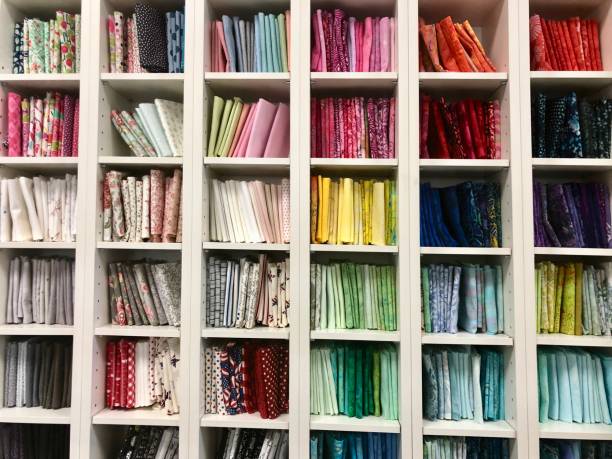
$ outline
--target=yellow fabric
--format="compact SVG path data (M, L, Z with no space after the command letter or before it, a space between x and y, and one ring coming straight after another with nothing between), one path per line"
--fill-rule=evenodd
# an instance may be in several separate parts
M371 215L372 235L372 244L377 245L385 245L385 191L384 182L374 182L373 186Z

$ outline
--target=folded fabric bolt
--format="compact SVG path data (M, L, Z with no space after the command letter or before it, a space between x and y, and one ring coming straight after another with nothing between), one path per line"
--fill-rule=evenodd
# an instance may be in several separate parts
M0 180L0 242L40 241L61 242L76 242L77 200L77 175L66 174L64 178L58 178L38 176L31 178L27 177L7 178Z
M212 198L210 202L210 240L224 242L247 242L288 243L290 234L290 193L289 180L284 178L278 183L265 183L258 180L249 181L243 180L212 180Z
M310 459L324 459L332 457L348 457L356 459L380 459L397 458L399 449L397 434L371 432L366 433L354 432L318 431L312 431L310 437Z
M542 93L537 93L532 96L531 114L532 126L532 156L539 158L610 158L611 142L612 110L612 102L607 98L602 98L592 101L586 98L578 97L574 91L561 97L552 97Z
M57 409L70 407L72 388L72 340L57 338L47 338L36 337L24 339L9 338L6 344L4 367L4 395L3 404L4 408L23 407L41 407L45 409Z
M500 104L498 100L483 101L470 99L461 100L454 102L447 102L444 97L434 98L426 94L422 94L420 100L420 157L436 159L501 159Z
M259 325L280 328L289 326L290 290L290 267L288 258L278 261L271 260L267 255L261 254L257 261L246 257L235 260L210 255L207 262L206 295L206 322L209 327L253 328Z
M356 179L346 177L337 179L321 176L311 176L311 243L328 244L338 244L393 245L397 243L397 232L396 228L397 212L397 201L396 184L394 180Z
M585 265L581 262L560 264L548 261L536 264L535 276L537 323L537 333L561 333L571 335L583 335L612 336L612 262L603 263L599 266Z
M426 436L423 441L423 459L441 459L448 457L463 459L509 459L510 455L510 447L508 439L494 438L466 437L440 437Z
M289 72L291 63L290 49L291 41L290 27L291 23L290 13L288 10L277 15L260 12L254 15L252 21L242 19L237 16L222 15L221 20L216 20L211 23L210 52L210 66L212 72Z
M351 417L362 418L366 416L375 416L390 420L398 420L398 359L396 347L390 344L375 344L355 342L312 342L310 354L311 369L310 376L310 413L317 415L337 415L341 414Z
M430 420L456 420L467 419L479 422L505 420L504 360L503 352L488 348L473 348L469 346L437 347L427 346L422 354L423 374L423 416Z
M428 247L500 247L502 239L501 210L501 201L500 188L497 183L489 182L482 183L470 181L443 188L434 188L428 183L422 183L420 187L420 238L421 246Z
M13 35L13 73L24 74L57 73L80 73L81 37L81 15L57 11L54 18L47 21L34 18L25 18L22 23L15 23Z
M612 441L560 440L540 440L540 457L543 459L581 459L585 458L592 459L608 459L612 454Z
M548 20L536 14L530 17L529 25L530 29L531 70L538 71L603 71L601 55L599 31L599 23L593 19L582 19L578 17L573 17L566 20Z
M386 72L396 71L397 50L396 45L396 23L394 17L367 17L362 20L347 16L346 12L340 9L330 10L318 9L312 13L311 56L311 71L318 72Z
M426 333L457 333L459 328L470 333L482 332L490 334L503 333L504 327L503 275L501 266L479 265L466 264L461 266L451 265L436 264L421 266L421 295L423 315L422 328Z
M144 242L142 241L173 243L182 241L182 169L176 169L168 176L164 176L164 171L157 169L152 169L148 175L143 175L141 179L113 170L106 172L103 187L103 241Z
M0 86L0 97L7 106L0 107L0 114L6 117L4 122L0 124L0 154L8 156L49 157L65 157L78 156L79 124L78 116L79 110L79 98L69 94L61 94L57 92L47 92L45 99L33 97L23 97L19 94L14 92L7 92Z
M180 361L179 340L175 338L151 338L139 340L130 338L124 338L117 340L109 340L106 345L106 375L105 394L106 406L111 409L120 408L134 408L150 406L165 412L169 415L179 413L179 365Z
M397 330L396 275L395 265L380 265L360 264L348 262L337 262L324 264L311 264L310 270L311 286L311 297L310 314L312 330L331 329L363 329L386 330Z
M539 422L544 423L550 420L555 421L590 424L599 423L611 425L612 389L612 357L596 352L587 351L581 348L568 348L545 346L538 348L537 362L538 368L539 410Z
M181 280L181 262L119 262L109 264L108 270L109 302L110 315L113 324L124 325L163 325L180 326Z
M205 412L209 414L234 415L259 412L262 419L276 419L282 414L287 413L289 408L289 350L286 342L243 341L215 344L205 349L201 356L204 373L203 399L205 400Z
M395 158L395 135L396 99L392 97L355 97L349 98L328 97L319 99L311 98L311 157L338 158Z
M119 459L142 458L178 459L179 455L179 429L175 427L130 426L129 426L123 439L121 449L115 458Z
M74 325L74 286L75 266L74 259L58 258L33 258L26 256L19 256L11 259L8 269L9 278L5 320L7 324L30 324L35 323L51 325L55 324L66 325Z
M484 48L468 20L463 21L463 23L453 23L452 18L448 16L435 24L426 24L423 19L419 18L420 45L419 56L419 71L436 72L452 71L457 72L497 72L492 60L487 55Z
M289 105L285 103L273 103L261 98L255 103L245 103L238 96L231 99L224 100L218 96L214 96L209 133L207 156L212 157L288 157L290 148L289 115Z
M545 183L535 180L533 184L534 242L536 247L549 247L608 248L612 247L612 229L610 213L610 199L608 186L604 183Z
M288 459L289 439L287 431L277 430L230 428L223 430L222 437L218 454L219 459L247 459L251 458L266 459Z
M4 423L0 425L0 451L3 451L5 457L11 457L17 459L35 458L58 459L63 459L69 456L70 440L70 426L66 425L22 424ZM6 454L13 451L12 455Z
M125 110L119 111L111 110L111 118L113 125L134 156L143 157L183 157L183 104L163 99L155 99L153 103L141 103L135 108L135 112L131 113Z

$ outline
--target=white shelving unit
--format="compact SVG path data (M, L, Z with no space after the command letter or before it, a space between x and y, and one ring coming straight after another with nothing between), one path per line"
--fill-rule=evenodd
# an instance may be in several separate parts
M0 46L0 85L25 94L38 93L50 88L81 93L79 158L0 158L0 175L76 172L79 177L79 222L77 243L0 243L0 285L6 281L8 259L19 253L74 255L77 264L75 326L4 325L6 288L0 288L0 358L3 362L4 340L11 336L67 336L73 340L72 408L57 410L0 408L0 422L68 424L71 432L71 459L110 457L128 425L175 426L180 429L180 459L212 459L216 453L214 445L222 428L284 429L289 431L290 459L308 459L310 431L388 432L400 435L401 458L422 458L423 437L433 435L497 437L510 439L511 459L539 459L539 439L612 439L610 426L554 423L538 424L537 371L537 346L584 346L610 353L612 337L535 335L533 270L535 259L612 261L612 249L541 248L532 246L532 176L574 178L592 173L612 184L612 159L531 159L530 110L531 89L556 91L574 89L587 94L612 94L612 72L531 72L529 68L529 14L535 12L558 18L581 15L600 19L603 67L612 70L612 8L610 0L518 0L381 0L375 3L362 0L147 0L163 10L185 6L187 36L184 74L109 74L105 17L115 9L131 13L137 0L0 0L0 23L7 32ZM398 348L400 419L393 422L376 417L310 416L310 343L327 340L389 342ZM205 415L202 406L203 377L199 353L212 342L241 339L287 341L290 351L290 412L274 420L261 419L258 413L235 416ZM254 255L261 253L291 257L291 326L285 329L239 329L207 328L205 321L205 275L209 254ZM506 421L484 423L423 420L421 360L423 346L494 346L504 352L506 367ZM310 174L394 177L397 182L398 210L398 241L396 246L310 245ZM360 330L310 330L310 262L329 259L390 262L397 268L398 331L391 332ZM183 243L111 243L101 241L100 189L103 171L111 168L138 173L152 168L183 169ZM501 335L426 334L421 331L420 268L422 263L451 262L501 263L504 277L505 329ZM104 407L105 345L110 338L152 336L180 338L181 353L180 414L171 416L152 409L109 410ZM387 160L310 158L310 97L320 95L396 95L396 158ZM502 248L455 248L419 247L419 184L427 180L437 187L467 180L492 180L501 184L503 233ZM209 185L212 178L237 176L248 178L291 178L291 242L287 244L218 243L210 240L208 228ZM502 158L497 160L453 160L419 159L419 92L497 98L502 110ZM397 25L397 70L383 73L310 73L310 17L313 9L338 7L358 16L395 16ZM111 261L144 258L182 261L181 327L122 327L111 324L107 302L106 265ZM209 113L213 95L290 102L291 132L290 159L206 158ZM209 24L223 13L247 17L259 9L272 12L291 10L291 71L287 73L210 73ZM71 75L11 75L13 22L27 15L49 15L59 8L82 12L81 74ZM184 156L180 158L133 158L109 119L110 108L125 108L158 97L184 102ZM498 69L497 73L426 73L418 70L418 17L433 23L448 14L456 20L469 19Z

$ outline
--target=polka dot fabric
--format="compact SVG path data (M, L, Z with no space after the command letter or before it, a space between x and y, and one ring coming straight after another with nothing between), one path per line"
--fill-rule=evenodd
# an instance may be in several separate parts
M149 4L137 3L135 9L136 27L138 42L141 67L150 72L159 73L168 73L167 36L165 19L163 14Z

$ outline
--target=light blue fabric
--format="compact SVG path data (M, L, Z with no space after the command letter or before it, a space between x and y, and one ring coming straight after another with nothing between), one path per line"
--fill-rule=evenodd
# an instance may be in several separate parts
M227 15L223 15L222 19L225 39L229 57L230 72L237 72L236 55L236 46L234 38L233 27L233 23L231 18Z

